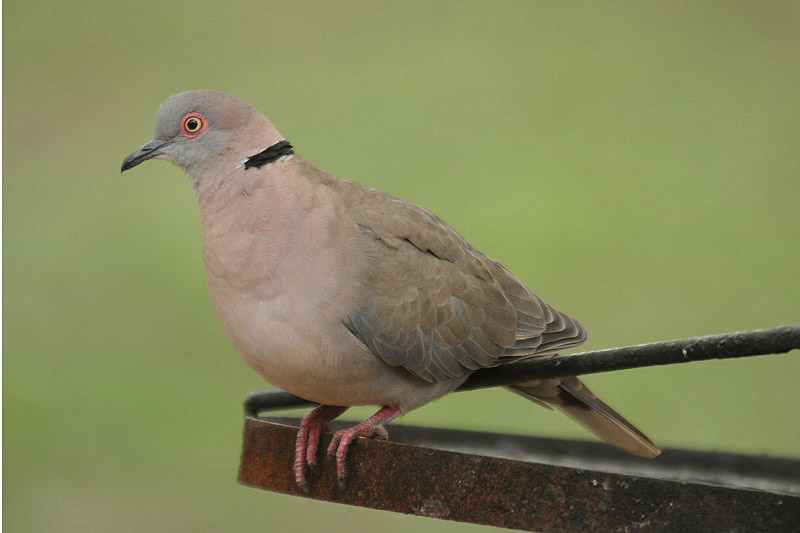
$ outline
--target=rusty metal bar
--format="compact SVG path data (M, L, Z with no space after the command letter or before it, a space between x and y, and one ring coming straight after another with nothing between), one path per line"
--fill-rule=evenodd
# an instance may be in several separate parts
M392 427L389 441L357 439L349 454L350 473L345 490L337 488L334 464L322 458L317 473L311 476L311 498L417 515L518 529L550 532L595 531L652 531L671 532L702 531L800 531L800 461L794 459L666 449L658 460L650 461L627 455L599 443L415 427L398 424ZM292 468L297 419L262 419L246 417L239 481L245 485L305 497L294 481ZM324 450L331 436L325 433L320 448ZM336 430L348 423L331 424Z
M721 359L782 353L800 348L800 323L766 329L696 337L617 348L538 358L477 371L460 387L459 391L505 385L530 379L550 378L660 365L682 363L712 359ZM254 392L245 402L245 413L256 417L261 410L269 410L274 405L281 407L312 405L314 403L281 391Z

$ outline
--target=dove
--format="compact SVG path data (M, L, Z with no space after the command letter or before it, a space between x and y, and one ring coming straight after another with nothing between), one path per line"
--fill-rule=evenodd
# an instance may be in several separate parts
M334 434L327 452L335 459L338 482L345 483L348 448L356 437L387 438L386 423L449 393L478 370L557 353L584 342L587 333L579 323L539 298L505 267L472 247L463 237L433 213L413 203L351 181L335 178L305 161L260 111L231 94L199 89L172 95L157 109L153 139L123 159L122 172L153 158L169 161L184 171L191 183L200 211L203 261L211 303L228 338L242 359L272 385L320 405L302 419L297 435L293 473L298 485L308 491L307 471L316 466L320 435L331 421L353 405L379 406L374 416ZM561 411L607 442L629 453L651 458L661 453L652 441L596 396L576 376L557 379L522 379L506 388L539 404Z

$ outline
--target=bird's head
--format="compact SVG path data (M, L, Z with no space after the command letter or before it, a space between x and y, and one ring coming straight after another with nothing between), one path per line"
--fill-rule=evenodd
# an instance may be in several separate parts
M130 169L149 159L163 159L169 161L185 171L193 179L205 173L239 165L250 156L283 140L281 136L264 116L249 104L230 94L207 90L194 90L173 95L160 106L156 114L153 139L127 156L122 162L121 172Z

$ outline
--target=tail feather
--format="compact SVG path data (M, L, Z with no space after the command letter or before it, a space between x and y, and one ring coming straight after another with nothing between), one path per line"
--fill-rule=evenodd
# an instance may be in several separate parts
M561 379L538 380L507 387L512 391L525 397L541 405L557 409L571 418L598 437L624 451L641 457L652 458L660 455L660 450L651 440L595 395L575 376Z

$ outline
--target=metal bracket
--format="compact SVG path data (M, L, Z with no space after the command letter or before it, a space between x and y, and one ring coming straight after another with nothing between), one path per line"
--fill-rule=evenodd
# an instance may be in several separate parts
M430 517L532 531L655 531L684 533L688 531L800 531L800 460L665 448L659 459L647 460L627 455L601 443L393 425L389 442L359 438L352 446L348 460L350 472L345 489L337 488L334 463L321 457L317 474L310 476L311 492L307 496L296 486L292 466L298 419L246 417L239 481L252 487L328 501ZM326 448L331 434L322 435L321 450ZM334 431L348 423L331 423Z

